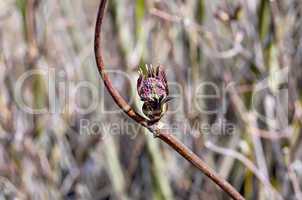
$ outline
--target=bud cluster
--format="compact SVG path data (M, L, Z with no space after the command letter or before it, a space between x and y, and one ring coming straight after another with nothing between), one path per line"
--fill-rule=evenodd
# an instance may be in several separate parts
M159 121L160 119L167 110L167 102L172 98L168 97L169 93L165 70L160 66L154 67L151 65L140 66L139 73L139 77L137 81L137 90L141 100L144 102L142 109L143 113L151 120L155 122Z

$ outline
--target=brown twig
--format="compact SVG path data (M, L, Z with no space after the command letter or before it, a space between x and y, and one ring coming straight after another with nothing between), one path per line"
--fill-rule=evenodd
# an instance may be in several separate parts
M166 143L175 150L182 156L201 171L213 181L231 197L236 200L242 200L244 199L236 189L235 189L225 180L218 175L212 169L208 167L206 163L203 161L195 154L181 142L171 134L160 129L155 125L150 125L149 120L144 117L140 115L133 109L130 106L113 86L111 81L109 77L105 71L105 69L102 57L101 46L101 38L102 23L106 5L107 0L102 0L99 7L96 25L95 32L95 53L96 61L98 68L100 74L107 89L111 95L118 106L131 118L137 122L151 131L154 135L154 136L159 138Z

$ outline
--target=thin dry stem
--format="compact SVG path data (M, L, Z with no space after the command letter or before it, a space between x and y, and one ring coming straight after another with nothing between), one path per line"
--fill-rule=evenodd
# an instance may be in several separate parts
M155 126L150 126L147 119L139 114L133 109L129 105L119 93L113 86L111 81L109 77L105 71L105 69L102 57L100 37L101 30L102 26L102 22L107 1L108 0L102 0L100 3L97 19L95 33L95 52L96 60L99 72L103 80L106 87L116 103L128 116L137 122L141 125L149 129L155 136L159 138L166 143L201 171L213 181L231 197L237 200L242 200L244 199L236 189L232 187L229 183L218 175L212 169L208 167L206 163L203 161L195 154L181 142L171 134L167 132L163 131L159 129Z

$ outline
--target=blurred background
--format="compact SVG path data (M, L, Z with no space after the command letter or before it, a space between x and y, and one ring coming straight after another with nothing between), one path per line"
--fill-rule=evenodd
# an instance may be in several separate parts
M302 177L302 89L302 0L145 0L109 0L105 17L102 38L104 61L115 86L128 101L140 112L142 104L137 96L136 85L138 65L162 63L167 71L170 93L175 98L169 105L169 111L162 122L183 142L232 185L247 199L302 199L301 187ZM121 113L104 87L96 68L93 49L94 28L99 0L0 0L0 199L164 199L228 199L227 195L211 181L165 144L156 139L147 131L140 127Z

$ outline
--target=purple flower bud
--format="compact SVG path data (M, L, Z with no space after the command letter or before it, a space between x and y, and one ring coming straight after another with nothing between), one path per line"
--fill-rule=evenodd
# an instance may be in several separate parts
M142 101L157 101L165 99L168 95L169 93L167 84L166 75L164 69L160 66L159 66L155 68L151 65L149 66L146 65L145 67L141 67L139 72L141 73L137 82L137 87L138 93Z
M151 119L159 120L166 111L167 107L166 103L170 98L168 97L169 93L166 77L166 74L162 66L158 66L154 68L152 65L140 67L139 74L140 72L139 78L137 82L137 90L141 100L144 101L143 111L145 115Z

